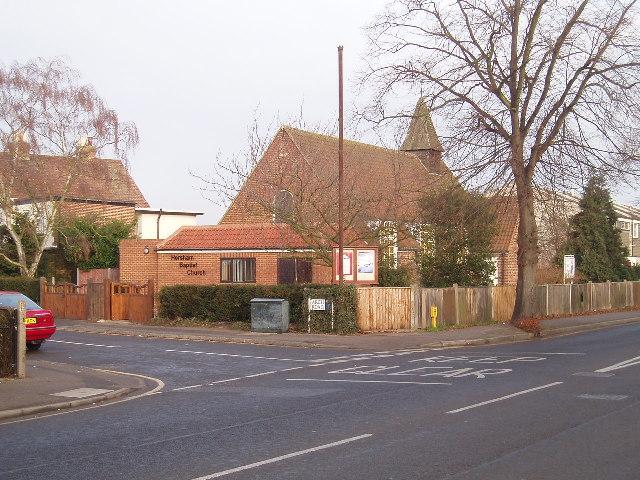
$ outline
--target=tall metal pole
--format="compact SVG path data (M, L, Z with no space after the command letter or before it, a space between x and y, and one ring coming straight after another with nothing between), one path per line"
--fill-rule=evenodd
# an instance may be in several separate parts
M344 140L343 135L343 46L338 46L339 88L339 131L338 154L338 185L339 189L338 202L338 247L339 259L338 263L339 273L339 284L343 285L344 281L343 260L344 235L343 228L343 144Z

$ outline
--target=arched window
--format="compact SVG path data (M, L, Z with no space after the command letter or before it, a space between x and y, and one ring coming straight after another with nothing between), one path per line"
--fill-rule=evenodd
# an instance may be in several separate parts
M286 223L292 219L294 207L294 202L293 195L288 190L280 190L274 197L274 205L273 212L274 222L279 223Z

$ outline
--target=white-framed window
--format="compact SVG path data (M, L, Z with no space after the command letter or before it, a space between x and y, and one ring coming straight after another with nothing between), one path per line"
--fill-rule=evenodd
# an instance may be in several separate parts
M396 223L392 221L383 221L378 230L379 239L382 256L382 259L395 269L398 265L398 233Z
M256 283L256 258L223 258L221 261L221 283Z
M635 239L640 238L640 222L635 222L634 220L633 225L633 238Z

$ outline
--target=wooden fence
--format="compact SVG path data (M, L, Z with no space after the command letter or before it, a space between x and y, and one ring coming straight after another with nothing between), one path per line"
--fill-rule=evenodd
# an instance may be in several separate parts
M420 329L429 327L431 320L430 315L431 307L437 307L437 324L441 326L459 325L464 326L495 322L500 323L510 321L515 303L515 286L465 287L454 287L440 289L411 287L388 288L372 287L358 287L357 292L358 307L357 316L358 327L363 331L378 331ZM536 309L539 316L569 315L594 311L603 311L621 308L640 307L640 282L607 282L581 284L539 285L536 290Z
M137 285L117 283L106 280L101 283L93 283L77 286L69 283L55 285L47 283L45 279L41 279L40 290L40 298L43 308L51 310L56 318L80 320L126 320L139 323L148 322L153 316L153 308L154 288L153 279L144 285Z

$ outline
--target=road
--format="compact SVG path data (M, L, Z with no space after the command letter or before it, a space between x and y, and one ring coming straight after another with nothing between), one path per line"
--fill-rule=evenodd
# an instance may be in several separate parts
M377 352L269 347L191 342L100 335L61 333L37 352L38 358L140 374L164 381L161 393L90 409L0 424L0 479L168 479L185 480L217 478L240 479L489 479L636 479L640 477L640 326L626 326L577 335L500 346Z

